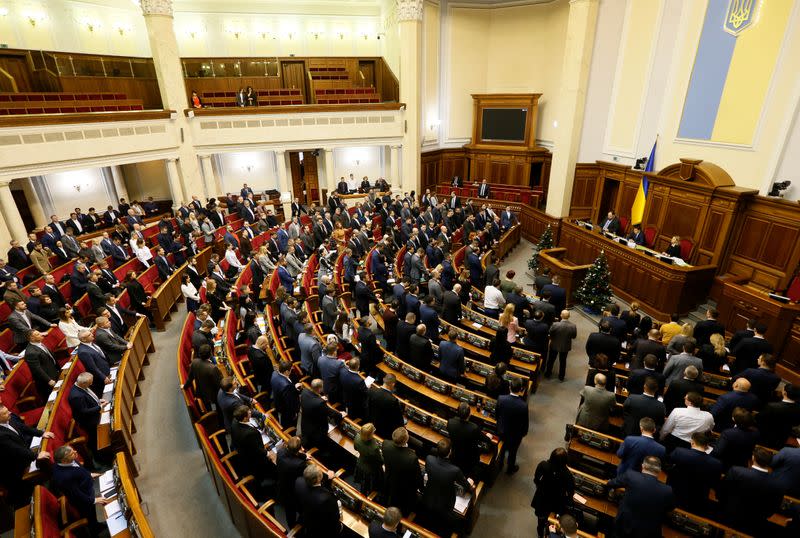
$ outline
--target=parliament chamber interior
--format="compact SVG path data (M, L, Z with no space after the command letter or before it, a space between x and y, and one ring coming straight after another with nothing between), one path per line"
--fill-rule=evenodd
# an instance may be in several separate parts
M0 534L3 538L237 536L254 538L619 537L800 537L800 8L787 0L0 0Z

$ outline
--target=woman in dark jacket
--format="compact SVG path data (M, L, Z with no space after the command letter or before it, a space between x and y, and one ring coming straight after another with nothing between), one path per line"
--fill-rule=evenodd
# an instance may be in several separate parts
M383 460L380 446L374 437L375 427L372 423L366 423L361 429L354 441L354 448L359 454L356 464L354 478L360 487L360 491L366 495L374 491L380 491L383 486L384 477L383 468Z
M466 305L470 299L470 294L472 286L469 276L469 271L463 270L459 276L458 283L461 284L461 290L459 295L462 305Z
M141 283L137 279L137 275L135 271L128 271L123 281L123 287L127 289L130 300L131 308L135 311L148 317L152 325L152 314L147 306L150 299Z
M490 373L486 378L484 391L487 396L496 399L501 395L510 394L509 383L504 377L507 370L507 365L503 362L501 362L495 365L494 372Z
M531 504L535 511L538 520L537 527L538 537L543 538L546 534L549 514L553 513L560 515L565 513L571 505L571 501L575 488L573 476L567 467L567 451L563 448L557 448L551 452L550 459L540 462L535 471L534 482L536 489Z
M505 327L500 327L496 332L495 337L490 342L490 361L493 365L502 362L508 363L512 356L512 349L511 345L508 341L508 329Z
M599 352L595 357L593 367L590 367L587 374L585 385L590 386L594 386L594 377L598 372L606 376L606 391L615 392L616 386L615 372L609 367L609 360L607 355Z

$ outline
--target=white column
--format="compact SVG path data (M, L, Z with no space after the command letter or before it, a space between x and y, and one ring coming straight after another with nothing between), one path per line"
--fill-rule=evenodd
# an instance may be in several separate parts
M194 148L191 126L183 111L189 104L173 21L173 0L141 0L140 3L146 26L157 79L164 109L169 109L177 111L173 126L182 133L178 148L178 162L176 163L180 170L179 181L186 192L200 193L204 188L196 152Z
M329 195L336 190L337 185L334 168L334 157L332 148L325 148L324 151L325 173L328 195Z
M392 145L390 148L390 181L391 187L394 192L402 190L401 188L400 167L399 154L400 146Z
M292 192L289 181L289 174L286 153L284 150L275 150L277 174L278 176L278 187L281 194L281 198L284 214L284 218L287 219L291 217L291 208Z
M37 194L34 186L32 182L32 178L28 177L21 180L21 184L31 212L35 224L37 228L41 228L45 226L49 220L46 215L41 202ZM103 208L97 208L101 210Z
M556 117L559 124L554 137L554 150L547 197L546 212L556 217L561 217L569 214L576 162L581 138L589 73L597 19L598 0L570 0L566 41Z
M180 174L178 169L177 160L173 158L165 159L166 168L172 201L172 208L174 212L180 206L181 202L186 201L181 185Z
M420 135L421 115L420 109L421 97L421 68L423 0L397 0L397 6L400 52L400 100L406 106L404 115L407 125L403 140L402 165L401 173L402 177L401 187L404 192L419 191L421 139Z
M214 171L213 167L212 156L210 155L200 155L201 167L204 180L204 185L206 194L206 198L217 197L218 199L222 192L221 184Z
M110 167L115 189L119 198L124 198L128 201L130 201L128 194L127 189L121 167L117 165ZM117 199L113 205L117 205L118 200Z
M0 180L0 210L11 239L16 239L23 245L26 241L27 233L10 189L11 179Z

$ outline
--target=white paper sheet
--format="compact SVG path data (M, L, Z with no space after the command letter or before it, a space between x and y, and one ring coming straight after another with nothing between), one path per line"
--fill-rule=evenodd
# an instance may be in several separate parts
M468 509L471 498L471 494L464 496L457 496L454 505L454 510L459 513L462 514L466 513L467 509Z
M110 424L110 420L111 416L110 412L107 411L102 413L101 417L100 424Z
M36 436L32 438L30 446L31 449L35 449L39 447L40 446L42 441L42 437L38 436Z
M58 391L53 389L48 397L48 402L54 402L58 394Z
M73 361L68 361L62 366L61 370L66 370L71 366L72 362Z
M112 517L106 519L106 523L109 530L109 533L112 537L116 535L121 533L127 529L128 523L123 513L119 512Z
M58 391L61 387L63 384L63 380L59 379L56 383L53 388L54 391Z
M472 322L472 326L477 329L479 329L483 327L483 325L476 322Z
M373 383L374 383L375 379L370 376L367 376L364 381L367 388L370 388Z
M104 506L104 510L106 515L106 518L109 519L113 518L117 513L121 513L121 506L118 500L115 500L110 503Z
M109 490L114 488L114 483L113 470L109 470L102 474L98 479L100 492L103 493L107 492Z

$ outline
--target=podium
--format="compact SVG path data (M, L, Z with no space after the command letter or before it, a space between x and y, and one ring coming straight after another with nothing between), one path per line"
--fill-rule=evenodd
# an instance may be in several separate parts
M575 304L574 295L584 279L591 264L575 264L567 259L567 248L553 248L542 250L539 254L539 265L550 269L552 275L556 275L560 278L561 286L565 289L567 301L567 309Z

